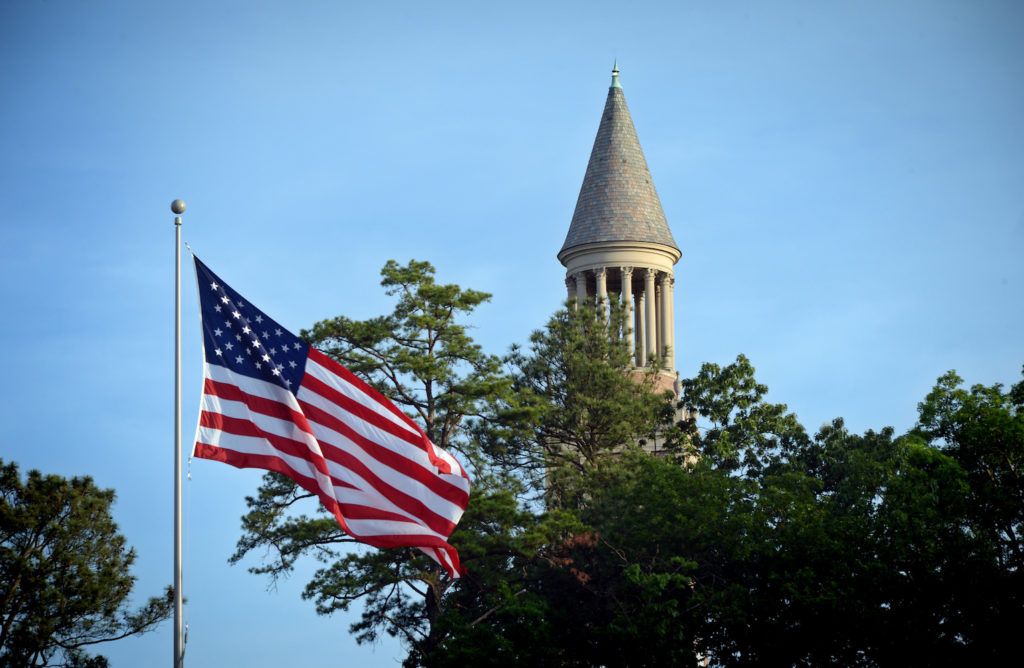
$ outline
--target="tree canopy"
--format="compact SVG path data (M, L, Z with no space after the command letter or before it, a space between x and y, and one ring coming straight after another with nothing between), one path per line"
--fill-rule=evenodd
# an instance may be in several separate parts
M110 513L115 491L98 489L89 477L66 478L30 471L23 482L16 464L0 462L0 666L84 666L99 668L106 665L105 658L88 654L94 645L149 631L169 616L173 600L170 586L163 597L154 597L136 611L129 608L128 601L135 579L129 571L136 556L114 522Z
M366 378L420 421L436 444L459 451L474 475L469 507L450 539L461 555L466 577L452 581L411 550L346 551L348 539L329 516L302 510L304 495L289 480L269 474L249 505L235 562L261 546L269 555L252 571L277 577L305 556L323 561L303 594L325 615L361 602L362 618L351 628L362 642L386 633L402 637L409 651L404 665L656 666L685 665L890 666L913 658L918 665L1005 664L1015 655L1012 630L1024 622L1023 544L1024 384L965 387L951 371L920 404L917 426L905 435L886 428L855 435L839 417L811 433L786 405L767 401L768 389L744 355L727 365L705 364L694 378L684 380L678 403L654 392L653 372L631 367L626 313L614 304L563 310L502 360L482 352L459 320L488 298L483 293L435 284L429 263L387 263L381 284L398 301L392 314L360 322L341 317L319 323L304 336Z
M392 313L365 320L354 320L343 316L319 322L301 335L377 388L420 423L434 444L458 454L473 479L470 505L449 542L458 549L463 566L472 573L496 551L508 551L534 534L535 517L516 506L517 481L492 468L471 436L471 423L494 413L493 406L505 400L512 384L498 357L484 353L469 335L462 320L490 297L484 293L434 281L434 269L429 263L412 261L403 267L390 260L381 271L383 288L395 301ZM236 563L257 550L268 549L261 563L249 570L275 578L291 571L298 558L313 557L324 564L306 586L304 597L313 600L319 613L347 610L357 600L362 606L362 617L351 629L360 641L373 641L381 632L401 637L414 657L431 654L448 632L438 624L455 583L417 550L350 550L352 540L309 496L283 475L266 474L256 495L247 499L249 511L243 519L243 535L231 560ZM490 544L490 536L499 536L500 547Z

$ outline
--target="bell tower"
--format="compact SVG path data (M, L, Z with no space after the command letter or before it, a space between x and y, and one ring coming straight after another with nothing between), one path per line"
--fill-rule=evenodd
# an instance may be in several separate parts
M632 314L633 328L629 335L633 342L635 367L645 367L664 350L665 354L659 374L658 388L678 390L676 386L674 319L674 266L681 256L667 223L624 97L616 60L604 109L567 236L557 258L566 268L566 285L569 299L581 301L591 298L606 300L615 295Z

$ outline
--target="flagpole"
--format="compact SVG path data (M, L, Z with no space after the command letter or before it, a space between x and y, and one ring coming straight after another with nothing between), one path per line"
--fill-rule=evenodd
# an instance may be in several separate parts
M181 507L182 493L181 470L181 278L181 215L185 210L185 202L177 198L171 204L171 209L175 216L175 366L174 411L175 415L174 432L174 580L174 651L173 668L180 668L183 664L182 598L182 520Z

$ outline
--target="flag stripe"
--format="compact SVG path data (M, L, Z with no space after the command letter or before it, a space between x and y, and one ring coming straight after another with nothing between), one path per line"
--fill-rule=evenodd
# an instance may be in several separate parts
M201 412L193 455L243 468L259 468L283 474L317 497L349 536L376 547L417 547L431 557L453 578L462 573L457 551L446 541L468 505L469 477L456 459L431 443L421 428L395 405L354 374L296 337L235 292L195 257L201 312L205 364Z
M374 546L387 548L413 546L418 547L441 548L446 555L454 551L442 537L417 529L415 524L405 521L366 521L361 518L357 519L347 518L338 510L347 504L339 504L336 499L318 493L315 479L291 468L278 457L264 455L246 454L200 442L196 442L193 456L224 462L239 468L255 468L277 472L292 479L304 489L318 495L327 508L335 515L344 530L361 541ZM409 537L420 541L413 545L408 542ZM371 512L372 508L366 508L367 512Z
M308 423L313 435L296 428L292 421L283 420L279 417L290 413L285 410L273 410L265 398L250 395L237 386L226 386L222 383L208 382L209 391L204 398L204 410L237 418L236 426L225 430L231 433L265 437L275 448L302 457L306 448L315 448L329 463L333 462L342 467L342 479L352 486L374 491L410 513L411 518L421 516L436 530L450 532L455 526L447 526L459 517L468 499L464 492L404 458L396 456L389 450L353 434L365 447L361 448L351 439L321 426L315 421ZM346 425L316 409L313 420L321 419L340 429L351 432ZM404 467L398 471L376 458L376 453L384 453ZM247 390L263 381L248 379L245 384ZM232 400L224 400L223 394L230 396Z
M368 457L407 478L415 481L435 494L453 503L465 504L468 498L467 491L454 485L446 479L438 476L429 462L417 462L395 451L397 445L385 438L376 438L372 428L353 426L352 420L345 420L322 409L306 400L304 389L298 398L305 414L310 422L315 437L323 443L338 443L345 448L357 448Z
M394 424L414 436L413 444L418 445L423 433L418 425L376 390L344 367L317 350L311 348L308 353L306 374L314 376L323 383L335 389L363 408L366 414L359 415L364 420L373 421L375 415Z
M356 490L365 497L367 503L385 504L403 512L407 520L418 520L440 535L448 535L454 528L454 523L420 501L386 484L371 474L363 463L349 454L328 446L329 456L321 459L324 465L310 468L330 477L332 488L340 486ZM310 449L308 444L281 436L263 429L254 421L226 416L222 413L204 411L201 415L200 425L223 434L238 437L244 440L221 438L218 444L223 448L228 448L240 453L253 451L273 455L286 460L296 459L302 462L309 462Z
M290 477L300 476L304 481L301 486L312 493L319 494L315 476L315 467L307 460L282 454L273 454L261 449L256 439L249 439L251 443L240 442L247 437L220 437L221 442L229 441L232 447L214 446L206 442L216 435L216 429L202 429L196 452L202 450L204 458L216 459L240 468L268 468L268 462L275 462L273 470L284 473ZM410 517L396 508L389 510L382 508L376 499L368 499L361 491L335 481L332 498L338 502L348 520L360 520L377 519L400 523L413 528L417 534L424 530L410 523ZM426 531L427 534L443 537L442 532Z

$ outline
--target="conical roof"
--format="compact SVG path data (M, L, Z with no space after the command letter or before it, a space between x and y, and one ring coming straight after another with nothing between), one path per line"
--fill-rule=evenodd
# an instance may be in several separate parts
M610 241L633 241L653 243L678 249L670 231L635 130L618 78L618 70L616 65L599 127L569 230L559 255L571 248L586 244Z

